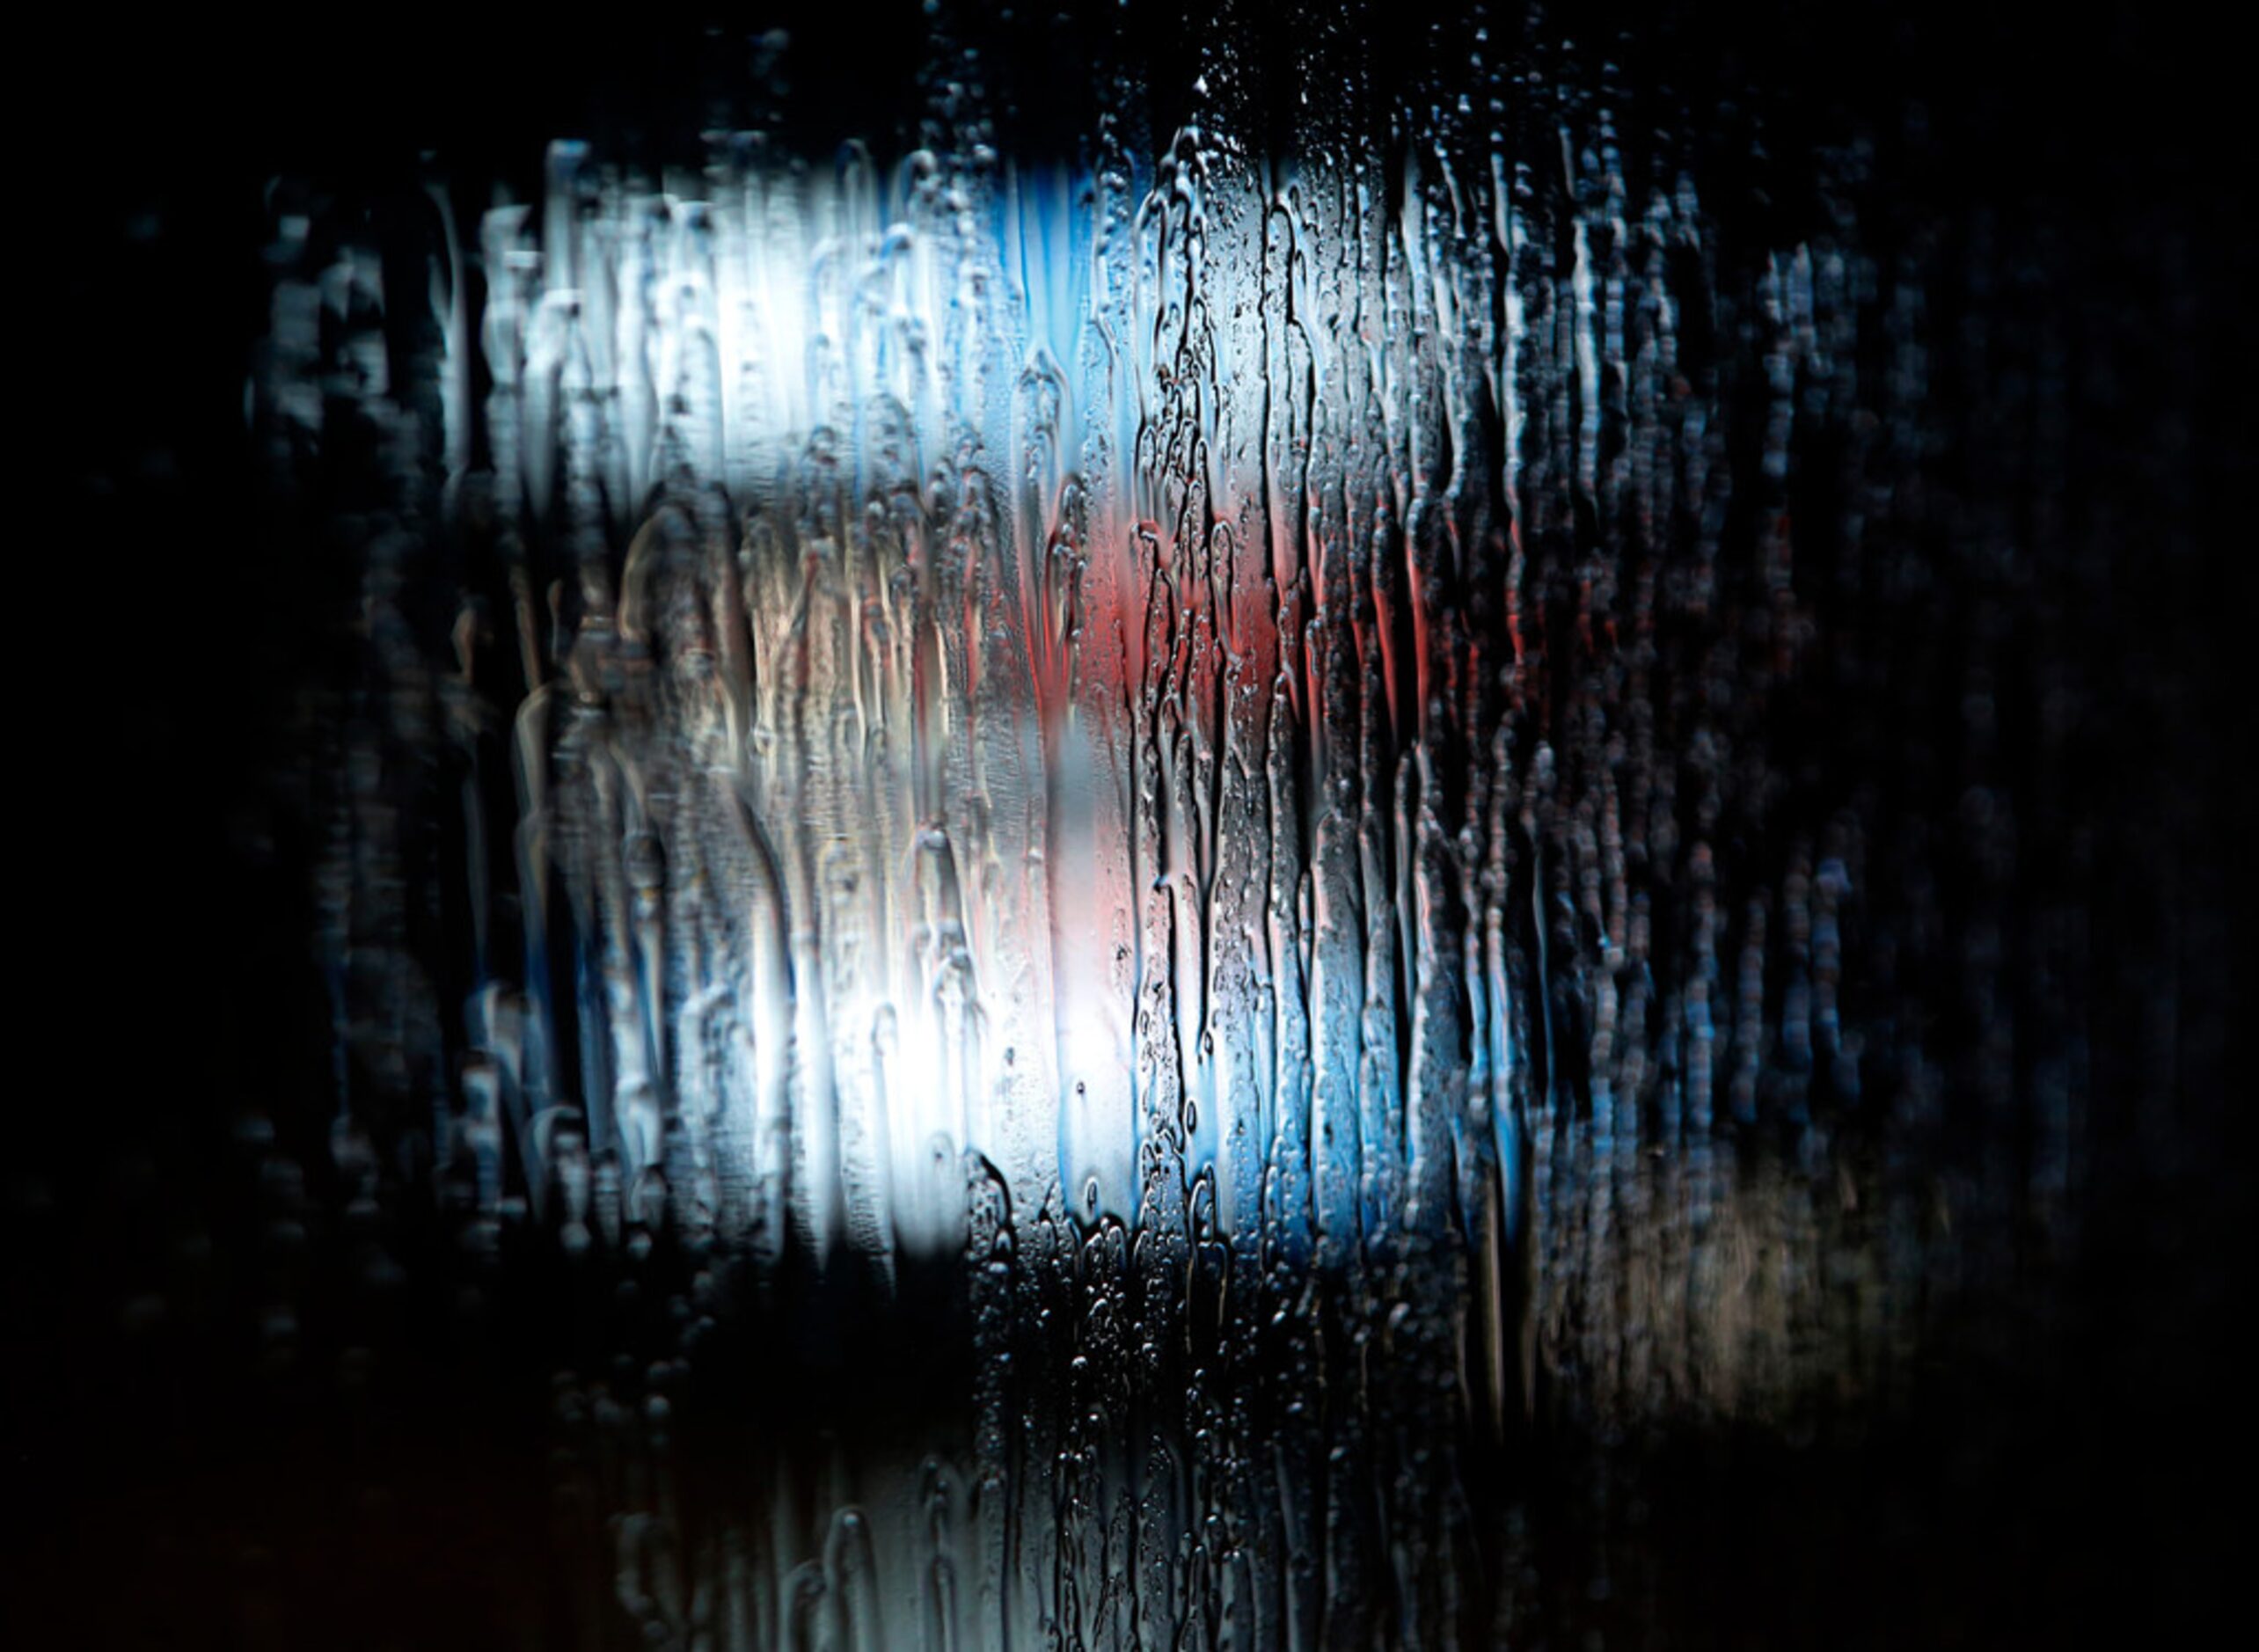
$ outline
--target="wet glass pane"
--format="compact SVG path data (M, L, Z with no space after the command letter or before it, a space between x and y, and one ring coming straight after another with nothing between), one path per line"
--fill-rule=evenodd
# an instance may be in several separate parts
M25 616L64 657L18 655L19 716L64 754L19 771L40 901L25 964L84 1030L29 1018L8 1182L14 1496L5 1568L36 1645L957 1649L2075 1644L2197 1622L2233 1573L2205 1488L2247 1428L2224 1359L2248 1272L2229 1063L2232 534L2250 265L2215 73L2141 15L2044 41L1942 9L1742 10L793 5L705 29L642 18L344 17L256 38L201 17L76 54L96 128L40 161L27 329L59 356L18 399L66 456L27 489L68 505L28 551L71 588Z

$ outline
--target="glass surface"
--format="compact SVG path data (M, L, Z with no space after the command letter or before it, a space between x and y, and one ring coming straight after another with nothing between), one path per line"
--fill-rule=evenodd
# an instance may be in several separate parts
M28 1484L8 1568L73 1644L946 1648L2069 1644L2193 1613L2227 1562L2195 1488L2234 1429L2223 1342L2244 1279L2228 1052L2228 583L2218 531L2249 324L2192 165L2209 128L2132 113L2185 84L2107 32L2047 59L1992 26L1853 6L1837 41L1794 17L1112 7L1075 12L822 7L725 31L467 20L175 77L146 42L78 206L95 248L57 428L87 433L70 477L122 700L64 737L134 797L73 815L125 918L69 927L107 1016L8 1183ZM2114 126L2078 99L2109 59Z

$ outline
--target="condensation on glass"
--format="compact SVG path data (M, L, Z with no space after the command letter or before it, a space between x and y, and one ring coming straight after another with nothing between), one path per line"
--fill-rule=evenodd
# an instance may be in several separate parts
M478 1251L537 1242L630 1269L656 1242L695 1252L684 1323L715 1313L720 1279L854 1266L889 1300L937 1264L966 1291L974 1377L962 1438L924 1452L808 1440L727 1519L692 1519L669 1487L668 1366L560 1371L560 1415L612 1546L598 1591L617 1632L719 1647L1429 1645L1515 1611L1511 1580L1475 1604L1455 1441L1501 1439L1546 1394L1603 1429L1678 1417L1795 1421L1820 1389L1882 1390L1906 1359L1930 1284L1990 1264L1934 1178L1895 1175L1892 1143L1926 1139L1940 1082L1908 1027L1842 1003L1846 932L1876 847L1847 770L1784 771L1777 756L1831 592L1890 570L1866 545L1920 435L1928 369L1919 272L1876 265L1854 226L1722 256L1698 181L1664 135L1619 131L1605 96L1567 93L1508 138L1463 104L1392 157L1313 131L1292 161L1262 154L1227 113L1141 147L1099 120L1086 165L1020 164L968 121L932 149L789 162L749 135L716 137L705 168L643 177L581 143L553 143L541 194L470 216L435 187L404 259L353 228L277 209L270 329L251 395L279 478L313 478L347 439L369 450L361 493L326 503L352 564L359 664L306 705L303 791L323 836L318 947L333 1019L333 1157L369 1191L416 1166ZM2076 1173L2075 1096L2052 1091L2014 1127L2029 1150L1970 1161L2048 1218ZM1815 525L1790 508L1803 465L1825 464L1840 515ZM1840 1151L1830 1122L1864 1108L1886 1122ZM1979 798L1968 832L2008 831Z

